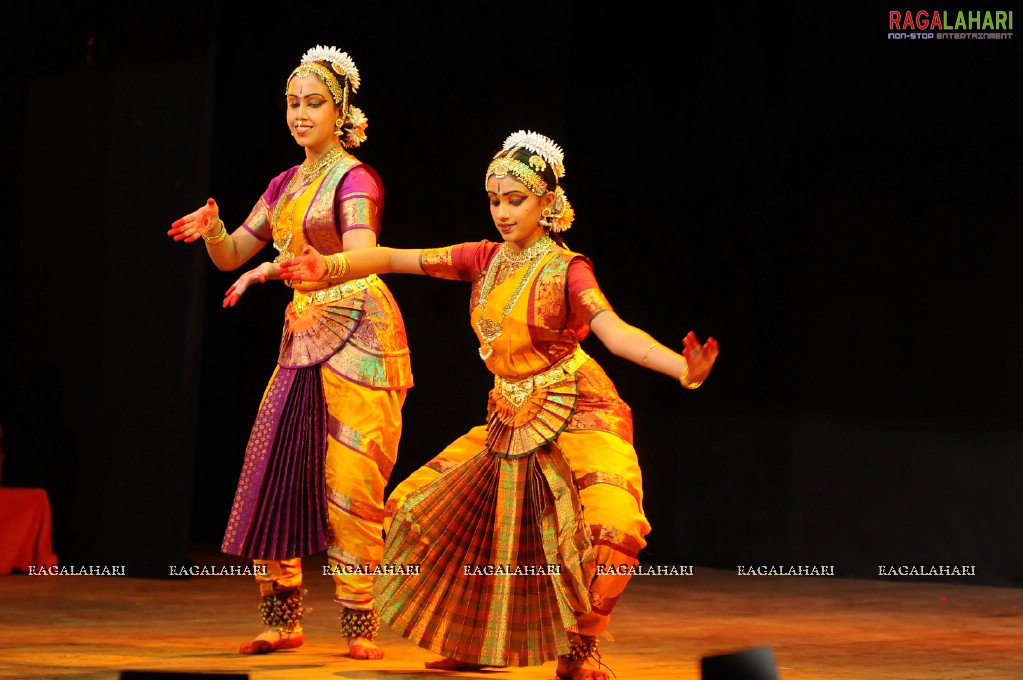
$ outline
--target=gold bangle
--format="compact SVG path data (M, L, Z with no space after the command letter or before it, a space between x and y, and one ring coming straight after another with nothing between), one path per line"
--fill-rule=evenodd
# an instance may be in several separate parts
M334 278L344 278L349 274L351 267L350 261L344 253L337 253L333 255L336 260L338 268Z
M325 279L329 280L339 278L344 278L350 272L350 262L346 256L342 253L337 253L329 255L323 257L326 265L326 270Z
M651 350L656 346L661 343L655 342L648 347L647 347L643 357L643 363L646 363Z
M679 379L680 384L686 389L695 390L702 384L702 381L691 381L689 375L689 368L687 360L683 356L682 361L682 370Z
M218 219L219 227L217 233L213 236L202 235L202 237L208 245L215 245L222 242L228 238L228 234L223 221Z
M339 264L334 254L326 256L324 258L327 265L326 278L329 280L337 277L339 269L340 269Z

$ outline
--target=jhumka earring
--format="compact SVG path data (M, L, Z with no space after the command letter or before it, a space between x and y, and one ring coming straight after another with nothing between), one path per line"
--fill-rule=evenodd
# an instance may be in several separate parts
M539 221L540 225L546 228L551 228L551 223L550 218L552 214L552 210L549 208L543 208L541 212L541 218Z

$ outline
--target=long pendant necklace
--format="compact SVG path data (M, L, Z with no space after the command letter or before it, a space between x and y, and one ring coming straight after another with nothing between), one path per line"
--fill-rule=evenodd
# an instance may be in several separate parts
M533 245L517 254L510 253L504 243L489 266L483 283L479 301L480 313L476 326L481 338L481 344L478 350L481 359L485 361L493 354L492 342L502 335L504 320L514 307L525 288L527 282L531 280L542 261L544 256L554 245L553 240L546 234ZM499 320L495 321L484 316L490 294L494 288L497 270L506 262L516 268L518 268L529 262L529 268L521 277L515 290L503 309Z
M296 196L291 196L291 191L299 174L297 171L291 178L277 203L271 216L271 227L274 248L279 252L274 261L279 264L295 256L290 251L290 246L293 236L291 225L294 218ZM279 227L279 221L282 208L286 201L291 205L291 215L286 228Z
M271 217L271 228L274 246L278 253L274 261L278 263L291 259L295 255L289 250L293 237L293 223L297 196L291 196L291 192L300 174L305 184L309 184L326 169L333 166L337 162L348 155L343 147L338 146L332 148L325 153L314 163L310 164L304 162L299 166L299 170L291 178L276 205ZM289 218L286 220L287 228L278 226L284 202L289 202L290 212Z

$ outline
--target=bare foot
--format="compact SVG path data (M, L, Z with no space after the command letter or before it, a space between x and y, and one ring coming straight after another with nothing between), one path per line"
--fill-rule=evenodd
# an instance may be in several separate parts
M350 656L355 659L364 660L375 660L384 658L384 651L371 640L364 637L356 637L348 639L349 650Z
M556 675L560 680L609 680L608 673L598 669L590 659L570 660L566 656L561 656L558 660Z
M280 650L297 648L304 643L304 635L300 628L290 633L281 633L273 629L268 628L254 639L241 645L238 653L249 655L258 654L264 654Z
M484 665L468 662L461 661L450 657L446 657L439 660L425 662L425 667L429 669L459 671L472 671L479 670L486 667Z

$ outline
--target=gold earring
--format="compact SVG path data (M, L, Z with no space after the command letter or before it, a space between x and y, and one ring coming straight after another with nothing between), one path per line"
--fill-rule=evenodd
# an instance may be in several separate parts
M551 225L550 219L552 212L550 208L543 208L541 212L541 217L539 223L541 226L549 228Z

